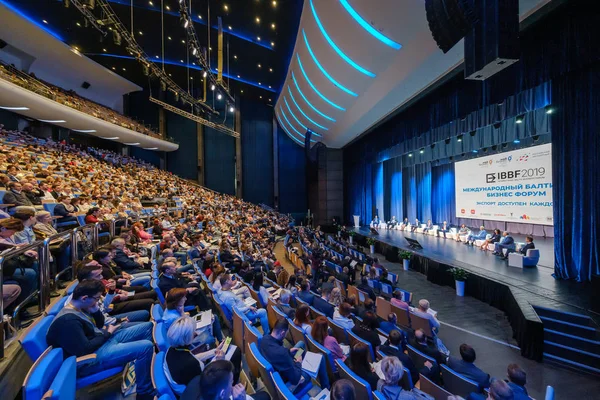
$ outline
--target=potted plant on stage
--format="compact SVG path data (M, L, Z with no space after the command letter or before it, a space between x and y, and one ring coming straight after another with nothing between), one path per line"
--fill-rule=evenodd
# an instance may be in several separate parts
M375 253L375 248L376 240L373 238L368 238L367 241L367 243L370 247L370 253L373 254Z
M412 254L410 251L400 250L398 253L399 258L403 260L403 269L406 271L410 270L409 269L410 260L412 256Z
M457 296L464 296L465 290L465 283L469 275L469 274L466 270L459 268L452 268L448 270L453 276L455 281L456 288L456 292Z
M354 231L350 231L348 232L349 238L349 243L352 244L353 244L353 238L356 234L356 232Z

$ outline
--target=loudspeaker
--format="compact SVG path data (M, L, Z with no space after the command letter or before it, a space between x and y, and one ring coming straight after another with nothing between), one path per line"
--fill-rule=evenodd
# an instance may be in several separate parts
M81 86L82 88L87 89L92 85L86 81L84 81Z
M370 230L371 234L375 235L379 235L378 231L374 228L370 227Z
M471 28L471 5L469 0L425 0L426 15L431 33L439 48L446 53L466 35L467 35Z

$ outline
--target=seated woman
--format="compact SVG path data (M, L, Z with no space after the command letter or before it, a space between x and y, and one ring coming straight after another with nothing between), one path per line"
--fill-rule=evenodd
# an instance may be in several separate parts
M54 209L54 215L62 217L60 220L61 223L66 222L77 221L76 214L79 210L71 204L71 198L68 196L59 196L57 200L60 203L56 205Z
M502 236L501 235L501 231L498 229L494 229L493 234L488 236L485 241L481 246L481 250L489 250L489 244L495 243L494 244L499 242Z
M369 363L369 349L367 345L359 342L351 346L350 357L345 360L345 364L357 375L371 385L371 390L375 390L379 379L378 375L374 372Z
M329 303L333 304L337 309L344 301L340 288L336 287L334 287L331 292L329 300Z
M292 295L296 296L298 292L298 290L296 286L296 277L295 275L291 275L288 280L286 286L285 284L285 289L289 290L290 291Z
M112 262L112 251L105 249L99 249L93 253L93 259L97 261L102 267L102 273L103 279L107 280L111 279L115 280L118 289L122 289L133 290L137 292L142 292L150 290L151 272L143 272L134 274L130 274L120 269L116 264Z
M376 330L379 326L379 322L375 313L371 311L367 311L363 317L363 321L357 325L351 331L364 340L370 343L372 347L373 352L377 353L378 346L382 345Z
M187 300L187 290L183 288L172 288L167 294L165 298L166 308L163 313L162 322L165 323L168 330L172 323L180 317L188 315L184 310L185 304ZM214 344L215 338L220 341L224 340L219 320L213 315L211 327L201 330L196 332L195 344Z
M145 231L142 223L140 222L136 222L131 226L131 230L134 236L138 238L140 242L145 243L149 243L153 240L153 235Z
M397 357L391 357L387 356L382 359L380 366L381 366L381 370L385 378L378 381L376 388L379 391L383 394L386 400L402 400L419 399L410 391L404 391L402 387L399 384L404 372L402 364Z
M167 332L167 336L170 346L165 355L165 364L163 368L172 389L178 395L182 394L188 384L196 377L201 374L206 364L212 361L224 359L226 354L222 351L223 344L219 345L214 353L214 357L207 357L206 352L195 355L192 352L193 344L195 337L195 328L196 324L195 320L187 316L183 316L173 322ZM234 384L238 382L241 369L242 357L240 349L236 348L230 360L234 366L233 379Z
M329 335L328 330L328 322L327 318L323 316L318 316L315 320L312 326L311 332L311 336L315 339L315 341L322 345L327 349L330 350L334 359L340 359L342 362L346 360L347 356L344 351L339 344L335 337Z
M305 334L310 335L312 328L310 322L310 308L306 304L302 304L296 309L295 313L295 317L293 322L295 325L303 330Z

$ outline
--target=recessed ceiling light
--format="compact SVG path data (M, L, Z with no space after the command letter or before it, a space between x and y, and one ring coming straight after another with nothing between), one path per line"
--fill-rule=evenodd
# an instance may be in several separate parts
M185 40L182 39L181 41L184 45L185 44Z
M262 85L261 82L258 82L258 85Z
M108 50L104 48L103 51L106 52Z
M261 41L261 40L260 36L257 36L257 40L260 41Z
M157 55L154 57L157 59L159 59L159 56Z
M240 78L240 75L237 75L237 78Z
M241 90L241 94L242 93L245 91Z
M39 119L39 121L47 123L64 123L67 121L63 120L47 120Z
M26 107L16 107L4 106L0 106L0 110L1 109L12 111L25 111L30 109Z
M116 67L113 66L112 69L115 70L116 70Z
M80 130L76 129L71 129L74 131L84 133L92 133L97 132L96 130L92 129L87 129L89 130L83 129Z
M237 55L234 55L234 59L237 59Z
M212 47L208 47L210 48L208 49L212 51Z
M198 15L198 18L201 19L202 19L202 17L199 13Z
M228 11L228 5L224 5L224 10L227 11Z
M172 75L170 72L169 74L168 74L170 78Z
M194 65L196 65L196 63L194 62L191 63Z
M228 26L228 29L231 30L232 30L232 26Z
M268 71L273 72L273 69L271 68L268 69L270 70Z
M184 63L184 60L180 60L181 63Z
M43 20L44 25L45 24L47 24L49 23L45 20Z
M275 43L273 42L271 42L271 46L274 47Z
M222 94L219 93L217 96L217 99L220 100L222 99Z
M268 101L271 102L272 101L269 97Z
M195 78L191 77L190 76L190 80L193 80Z
M255 23L260 23L260 18L258 17L256 17L255 21L257 22Z
M138 32L139 35L143 35L143 32L141 31Z
M276 27L275 23L272 23L271 26L272 29L275 29Z
M269 89L273 88L270 86L272 85L267 86L269 87Z
M134 146L134 145L138 145L141 143L137 142L132 142L134 143L124 143L122 144Z
M81 27L81 24L78 22L75 24L79 27Z
M120 138L121 137L116 136L114 137L104 137L104 139L112 140L116 140Z
M258 68L261 68L262 67L261 64L258 64Z
M168 10L170 10L170 7L167 5L164 7Z
M173 39L169 36L168 35L168 40L172 40Z
M211 85L211 91L214 91L215 89L215 85L213 85L215 84Z
M153 6L153 2L151 1L149 1L149 5L152 6Z
M234 110L235 110L233 106L232 105L229 109L230 112L234 112Z
M277 5L277 1L272 1L273 8L274 7L278 6Z
M126 68L122 68L124 72L125 70L126 72Z
M262 99L262 96L259 96L260 99Z

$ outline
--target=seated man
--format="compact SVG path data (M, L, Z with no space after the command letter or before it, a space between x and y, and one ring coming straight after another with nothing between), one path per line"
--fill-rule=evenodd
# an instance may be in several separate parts
M433 315L428 312L430 306L429 301L425 299L421 299L419 302L418 308L412 310L412 312L416 315L429 320L432 328L432 331L436 331L440 328L440 324L436 316Z
M355 324L351 317L352 307L348 302L344 302L335 310L333 318L333 322L345 329L352 329Z
M449 232L450 228L450 227L447 222L448 221L443 221L442 225L440 227L437 232L437 236L440 237L440 233L443 233L444 240L445 239L447 238L446 234Z
M433 224L431 220L429 219L426 224L426 227L424 229L423 234L429 234L427 233L431 230L433 230Z
M280 292L280 295L278 301L277 306L281 311L291 319L295 318L295 309L289 305L292 296L290 290L285 289Z
M313 307L319 311L325 314L327 317L332 318L334 313L335 307L333 304L329 303L329 299L331 294L331 289L327 288L324 288L321 293L321 297L315 297L313 301Z
M411 232L415 232L417 228L419 228L421 224L420 223L419 219L417 218L416 217L414 225L411 228Z
M477 393L471 393L467 398L467 400L485 400L483 399L492 400L516 400L517 398L514 393L511 387L504 381L497 379L493 379L489 387L489 393L487 397L485 397L481 394Z
M186 305L192 305L197 307L201 310L207 310L211 309L210 302L202 290L200 290L198 285L189 273L183 272L185 273L177 274L177 267L174 261L167 261L158 269L161 273L158 284L159 289L165 298L170 290L174 288L185 288L187 292L187 298Z
M419 379L419 372L408 354L404 353L403 344L405 349L406 345L406 342L404 333L398 330L392 330L389 335L388 344L382 345L378 349L386 355L396 357L401 361L403 366L409 370L414 385Z
M484 225L480 226L480 231L476 235L472 233L467 236L467 242L464 243L469 245L473 246L475 241L478 240L485 240L487 235L487 231L485 230Z
M60 311L54 319L49 328L46 337L47 344L55 348L62 348L64 353L65 357L73 356L80 357L95 353L95 357L85 364L79 367L77 372L78 376L85 376L118 366L122 367L131 362L135 362L135 367L137 391L136 399L154 399L154 391L150 377L151 362L154 351L154 345L152 341L152 322L141 322L131 326L108 325L105 330L97 328L91 315L99 310L98 302L104 291L104 286L100 281L84 280L78 284L73 293L71 303Z
M364 276L361 279L361 283L356 288L366 293L371 300L375 301L376 299L376 295L373 289L369 286L368 281L368 277Z
M233 307L235 306L240 312L245 314L250 321L254 322L259 319L265 335L269 334L269 327L266 309L258 309L252 306L246 305L243 300L234 294L231 289L235 285L231 275L223 273L219 279L221 284L221 289L218 293L219 298L227 309L230 315L233 315Z
M397 289L393 292L392 296L393 296L390 300L390 304L397 307L408 311L410 307L408 303L402 300L403 296L403 292L401 290Z
M287 336L289 325L287 320L283 319L279 319L276 323L270 335L264 335L259 347L262 355L272 366L274 370L280 374L284 382L289 383L293 386L293 391L296 392L299 388L303 387L305 382L311 382L311 377L307 372L303 371L301 362L295 360L294 355L300 349L305 349L305 344L301 341L296 343L295 347L288 349L283 346L283 340ZM318 373L319 382L322 388L329 388L329 381L325 363L321 362Z
M7 187L8 191L6 191L2 200L3 204L13 204L13 210L15 206L29 206L33 207L33 204L27 196L22 191L22 187L21 183L17 182L10 182Z
M395 216L392 216L392 219L388 222L387 227L389 229L395 229L395 228L398 223Z
M310 291L310 282L308 279L304 279L300 285L301 290L298 293L298 298L303 301L307 303L310 307L313 304L314 296Z
M527 250L531 249L535 249L535 244L534 246L533 240L534 240L532 236L528 235L527 237L526 235L526 244L519 249L518 253L524 256L528 255L527 254ZM506 256L504 254L503 259L507 260L510 253L511 253L515 250L507 248Z
M505 231L502 235L500 242L495 245L495 250L492 254L503 256L504 256L503 251L504 249L511 250L515 251L514 250L516 246L514 241L514 237L510 236L509 232Z
M128 256L124 251L125 245L125 240L120 238L115 238L111 243L111 245L114 250L113 257L112 261L121 269L131 274L139 273L140 272L144 272L144 265L140 262L135 261Z
M397 315L394 313L389 313L387 319L387 321L381 321L380 324L380 329L387 334L394 330L398 330L400 329L397 325Z
M461 359L452 356L448 358L447 364L451 369L467 378L472 380L479 384L480 388L486 388L490 386L490 376L477 367L474 363L476 356L475 350L470 346L466 344L461 344L460 348L459 348Z
M377 215L376 215L371 222L371 227L377 228L379 225L380 221Z

